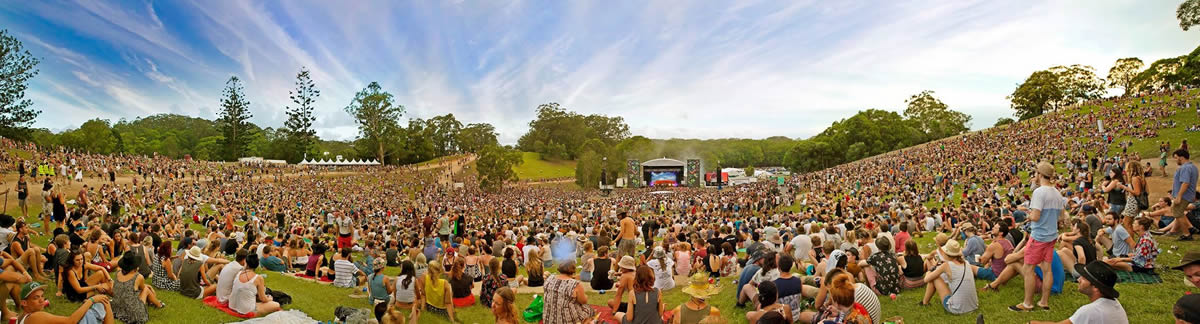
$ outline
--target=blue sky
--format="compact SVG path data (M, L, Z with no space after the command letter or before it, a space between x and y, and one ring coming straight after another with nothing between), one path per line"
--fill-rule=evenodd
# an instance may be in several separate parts
M0 23L43 60L27 94L43 112L34 126L58 130L76 127L88 118L122 119L168 112L214 119L223 83L233 74L244 80L255 122L266 127L280 127L297 70L309 67L322 94L318 102L318 134L327 139L352 139L358 132L343 108L366 83L377 81L407 108L407 117L427 118L451 112L464 122L487 122L497 126L502 143L514 143L525 131L538 103L557 102L574 111L624 116L634 134L657 138L790 137L806 138L861 109L874 108L900 111L907 96L929 89L950 106L973 116L976 130L1012 114L1005 96L1032 71L1056 65L1089 64L1103 77L1117 58L1135 56L1147 61L1186 54L1200 42L1200 31L1182 32L1173 14L1179 1L1158 0L1030 1L475 1L8 1L0 2Z

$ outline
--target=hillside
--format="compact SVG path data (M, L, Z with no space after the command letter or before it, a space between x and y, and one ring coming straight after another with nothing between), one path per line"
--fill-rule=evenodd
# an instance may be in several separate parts
M522 164L513 168L519 179L523 181L532 180L539 180L557 178L567 178L574 177L576 161L552 161L542 160L540 153L526 152L522 153L523 160Z

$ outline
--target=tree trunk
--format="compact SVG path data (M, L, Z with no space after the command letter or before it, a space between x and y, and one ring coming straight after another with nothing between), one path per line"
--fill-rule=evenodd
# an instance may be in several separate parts
M382 142L383 141L378 141L377 161L382 164L384 163L384 157L383 159L384 151L384 146Z

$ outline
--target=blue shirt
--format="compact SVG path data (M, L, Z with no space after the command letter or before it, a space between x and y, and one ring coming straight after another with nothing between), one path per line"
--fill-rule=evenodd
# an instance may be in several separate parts
M1058 218L1063 212L1065 205L1065 200L1061 195L1058 190L1051 186L1039 186L1033 193L1030 205L1030 209L1040 210L1040 218L1031 224L1030 234L1033 239L1039 242L1052 242L1057 238L1058 232Z
M1172 188L1172 196L1180 192L1180 185L1185 182L1189 184L1188 188L1184 191L1183 191L1181 199L1188 202L1192 202L1195 201L1197 177L1200 173L1192 162L1189 161L1179 167L1174 176Z
M739 277L736 292L736 296L740 296L740 292L744 285L748 284L754 276L762 268L755 264L751 263L744 268Z
M1112 241L1112 253L1117 256L1128 256L1132 254L1132 247L1125 240L1131 237L1127 230L1121 224L1117 224L1112 230L1110 234Z

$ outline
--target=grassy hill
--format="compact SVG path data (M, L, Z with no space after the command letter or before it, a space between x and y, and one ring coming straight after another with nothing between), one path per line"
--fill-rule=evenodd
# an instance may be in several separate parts
M540 153L526 152L522 152L523 164L513 168L520 180L534 180L555 178L574 177L576 161L549 161L541 159Z

